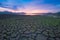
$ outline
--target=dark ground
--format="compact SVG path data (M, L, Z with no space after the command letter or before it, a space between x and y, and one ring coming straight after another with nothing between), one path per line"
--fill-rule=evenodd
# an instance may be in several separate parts
M22 16L18 15L20 16L14 15L2 15L4 16L0 15L0 40L60 40L60 18L56 17L52 17L48 16L50 17L46 16L26 16L20 15Z

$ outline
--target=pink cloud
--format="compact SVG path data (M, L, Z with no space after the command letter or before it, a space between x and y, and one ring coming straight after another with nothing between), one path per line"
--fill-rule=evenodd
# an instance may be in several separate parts
M40 10L31 8L27 9L28 8L24 9L20 9L16 10L5 8L0 7L0 11L3 11L1 12L5 11L14 12L14 13L25 12L27 16L28 15L37 15L35 14L33 13L44 13L49 11L47 10Z
M21 12L25 12L27 16L28 15L36 15L31 13L42 13L53 12L57 12L59 10L57 9L56 8L56 7L52 5L47 4L35 5L35 2L34 4L32 3L31 3L29 4L24 5L24 8L22 7L23 8L19 7L15 10L7 8L0 7L0 11L6 11L18 13Z

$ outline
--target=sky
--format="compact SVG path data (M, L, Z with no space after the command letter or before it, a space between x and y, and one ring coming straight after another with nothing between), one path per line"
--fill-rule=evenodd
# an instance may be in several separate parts
M54 12L58 12L59 11L60 13L60 0L0 0L0 11L4 11L17 12L24 12L28 14L29 12L29 14L34 13L41 13Z

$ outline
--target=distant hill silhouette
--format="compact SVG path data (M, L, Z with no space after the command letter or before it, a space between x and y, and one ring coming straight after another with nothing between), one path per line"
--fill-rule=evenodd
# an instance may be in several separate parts
M24 12L21 12L21 13L12 13L12 12L8 12L8 11L0 12L0 19L12 18L13 16L15 19L16 17L19 18L19 16L22 18L22 15L25 15L25 13ZM20 15L21 15L21 16Z
M55 15L60 16L60 12L58 12L53 15Z
M48 16L52 15L56 16L60 16L60 12L55 12L57 13L44 13L42 14L47 16L50 15Z
M17 13L10 12L6 11L3 11L5 12L0 12L0 15L24 15L27 14L23 12ZM57 13L35 13L33 14L40 15L42 14L43 15L53 15L60 16L60 12L55 12Z
M25 15L26 13L23 12L20 12L20 13L12 13L12 12L8 12L8 11L0 12L0 19L6 19L6 18L11 18L14 17L14 18L16 17L19 18L19 17L24 17L22 15ZM35 13L35 14L40 16L41 14L44 14L42 16L60 17L60 12L57 12L57 13ZM21 15L21 16L20 16Z
M24 15L27 14L23 12L17 13L10 12L6 11L3 11L5 12L0 12L0 15Z

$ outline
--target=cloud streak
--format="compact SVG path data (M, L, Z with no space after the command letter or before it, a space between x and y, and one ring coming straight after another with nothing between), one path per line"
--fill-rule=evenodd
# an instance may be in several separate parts
M56 0L55 1L53 4L52 1L54 1L54 0L49 0L49 1L48 0L2 0L2 1L0 1L0 11L10 11L10 12L25 12L25 13L31 14L31 13L47 13L47 12L57 12L60 11L60 3L58 2L58 0L57 1L58 3L56 3ZM50 2L49 1L50 1ZM49 3L48 3L49 2Z

